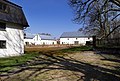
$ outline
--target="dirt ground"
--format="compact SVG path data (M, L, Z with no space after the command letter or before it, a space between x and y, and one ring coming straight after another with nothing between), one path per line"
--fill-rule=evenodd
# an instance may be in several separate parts
M35 59L28 62L26 63L28 64L22 67L16 68L18 70L13 73L9 73L9 75L7 76L3 76L1 77L1 81L120 81L120 69L119 71L115 70L120 68L120 62L119 58L112 58L115 56L109 56L110 58L107 57L107 54L98 54L97 52L91 51L86 51L70 53L65 53L65 55L57 55L55 51L52 51L48 52L44 52L44 54L40 54L40 56L35 58Z
M25 47L25 51L51 51L63 49L71 47L70 45L55 45L45 46L41 46L37 45L39 46L27 46Z

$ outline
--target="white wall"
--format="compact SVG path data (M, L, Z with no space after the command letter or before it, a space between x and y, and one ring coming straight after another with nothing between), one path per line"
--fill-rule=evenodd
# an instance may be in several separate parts
M35 43L33 39L29 39L25 38L24 40L24 44L25 46L27 41L29 44L30 45L36 44Z
M60 44L75 44L75 41L79 41L79 44L84 45L86 44L86 41L92 41L92 37L90 38L84 37L80 37L82 38L60 38Z
M40 39L39 35L35 35L35 37L33 38L35 45L41 45L41 37Z
M57 41L53 40L41 40L41 45L52 45L57 44Z
M6 40L6 48L5 49L1 49L0 47L0 57L14 56L23 54L24 52L24 35L22 26L16 24L8 23L6 25L6 30L5 31L1 31L0 29L0 40Z
M39 35L36 35L33 39L35 43L35 45L52 45L54 44L52 43L57 44L57 41L55 40L42 40Z

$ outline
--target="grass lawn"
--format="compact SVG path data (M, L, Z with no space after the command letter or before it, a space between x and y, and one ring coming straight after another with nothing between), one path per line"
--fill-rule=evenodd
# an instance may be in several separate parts
M12 57L6 58L0 58L0 72L8 72L8 71L13 69L17 67L18 66L20 66L25 63L29 60L31 60L37 56L39 56L39 54L34 52L30 52L32 53L27 53L23 55L19 56Z
M88 46L82 46L78 47L72 47L67 49L63 49L59 51L66 52L70 52L83 51L92 51L94 49L92 47Z

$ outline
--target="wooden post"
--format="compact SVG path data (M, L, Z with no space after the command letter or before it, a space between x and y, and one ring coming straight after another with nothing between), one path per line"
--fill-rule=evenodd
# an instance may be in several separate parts
M95 49L96 45L96 36L93 36L93 46Z

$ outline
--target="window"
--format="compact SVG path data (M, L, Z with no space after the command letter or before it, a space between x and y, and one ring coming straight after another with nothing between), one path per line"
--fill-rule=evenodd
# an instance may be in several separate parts
M5 11L6 9L6 4L2 3L0 3L0 10Z
M29 45L29 42L25 42L26 45Z
M74 44L77 45L79 44L79 41L74 41Z
M76 40L78 39L77 37Z
M6 41L4 40L0 40L0 48L6 48Z
M6 28L6 24L1 22L0 23L0 30L5 30Z

